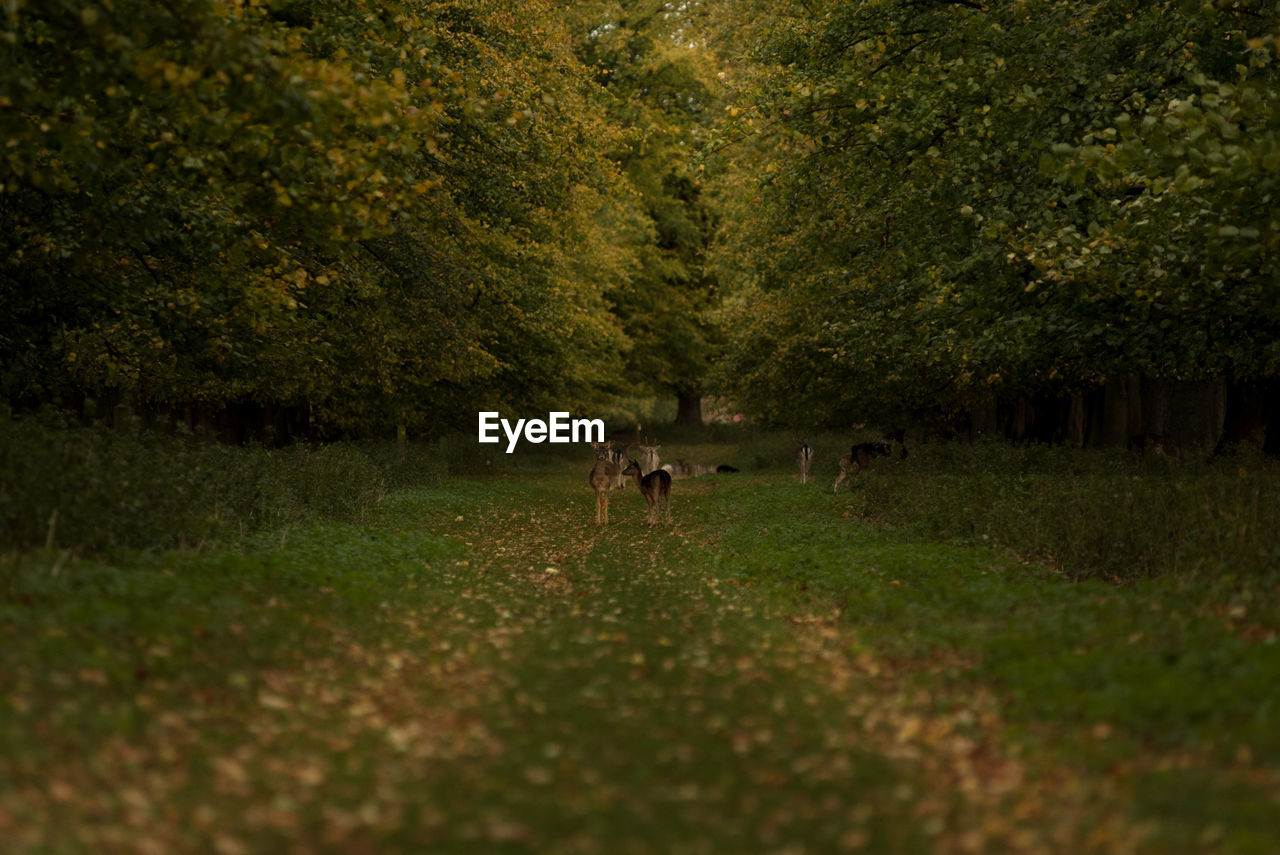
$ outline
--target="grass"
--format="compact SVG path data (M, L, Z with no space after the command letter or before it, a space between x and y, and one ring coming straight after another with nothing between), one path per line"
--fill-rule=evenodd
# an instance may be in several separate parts
M1280 543L1274 522L1280 515L1280 463L1256 452L1239 451L1222 457L1176 461L1124 452L956 443L916 446L907 461L871 470L854 486L854 512L862 517L905 528L928 539L1007 546L1030 558L1051 564L1073 578L1102 577L1116 582L1167 575L1206 581L1219 578L1261 579L1280 569Z
M511 460L445 447L451 475L435 472L427 485L390 487L360 516L329 522L313 509L247 532L225 548L112 550L107 558L64 548L11 551L0 560L0 832L14 852L728 852L1274 852L1280 845L1280 739L1272 726L1279 690L1277 579L1247 554L1116 580L1036 560L1022 532L1087 523L1032 519L1002 538L979 482L1050 474L1102 479L1110 460L926 449L858 477L853 490L832 496L825 478L800 486L790 466L791 438L722 432L703 445L676 435L662 456L739 466L741 473L675 482L672 525L649 529L635 489L614 495L611 526L598 529L583 462L539 449ZM1185 479L1187 495L1214 478L1240 478L1238 460L1218 473L1194 463L1172 472L1124 460L1123 478ZM927 485L958 490L964 476L971 492L962 503L935 500ZM981 472L944 457L988 453ZM840 448L839 437L809 438L826 457ZM381 449L359 450L376 467ZM1257 475L1258 503L1271 483Z
M1119 586L1099 580L1072 581L1063 574L994 549L916 540L895 529L869 528L856 518L860 496L814 497L795 491L777 497L789 522L782 527L746 517L722 530L719 571L739 581L839 609L838 624L945 706L977 689L995 693L1006 728L1045 762L1069 762L1096 775L1122 778L1135 789L1134 822L1151 821L1157 851L1273 851L1280 841L1273 829L1277 809L1280 736L1274 726L1280 694L1274 675L1280 672L1276 575L1250 579L1227 576L1210 583L1169 575ZM1268 780L1259 790L1244 782ZM1219 843L1199 846L1201 836Z
M98 428L69 427L48 419L0 420L0 543L13 547L68 548L82 554L101 554L116 549L164 549L186 546L230 546L257 530L276 529L321 520L358 520L367 516L391 488L443 476L447 468L434 449L417 447L403 458L387 445L290 446L286 448L234 447L196 442L187 437L147 433L125 435Z

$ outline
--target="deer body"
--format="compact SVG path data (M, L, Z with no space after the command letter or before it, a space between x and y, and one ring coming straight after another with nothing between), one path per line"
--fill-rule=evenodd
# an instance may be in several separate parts
M595 445L597 460L589 476L589 482L596 496L597 516L597 524L608 524L608 515L609 493L620 477L619 467L610 460L610 447L605 444Z
M642 445L638 446L642 453L640 459L641 473L646 475L660 468L658 451L661 445Z
M841 484L856 472L862 472L870 466L872 458L881 456L888 457L892 456L895 446L899 448L898 459L907 459L908 453L900 431L887 433L885 440L852 444L850 451L842 456L839 461L840 473L833 486L833 491L838 490Z
M813 457L813 448L804 440L797 451L796 458L802 483L806 483L811 464Z
M632 477L648 504L648 520L650 525L656 524L659 510L665 510L666 519L670 520L670 495L671 475L661 468L644 476L639 465L635 460L630 460L622 473Z
M845 453L839 460L839 474L833 486L833 492L836 492L844 481L849 478L855 467L858 467L858 462L851 453Z
M623 489L628 481L622 474L622 470L625 465L627 448L614 445L610 447L609 458L609 462L614 465L618 473L614 485L615 489Z

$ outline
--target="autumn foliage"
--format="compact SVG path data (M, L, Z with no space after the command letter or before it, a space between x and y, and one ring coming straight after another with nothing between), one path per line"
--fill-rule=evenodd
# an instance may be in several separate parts
M1280 342L1280 225L1274 216L1280 149L1274 3L1084 2L969 3L820 2L785 5L753 4L725 32L727 101L718 139L704 152L709 166L724 170L725 226L720 265L738 286L725 305L723 321L733 332L719 382L754 412L774 422L891 420L957 428L976 422L987 407L1007 410L1020 397L1079 399L1127 377L1161 383L1207 382L1264 391L1274 406Z
M625 342L602 294L622 278L627 259L613 249L601 221L622 191L619 170L602 152L618 131L600 119L595 88L573 52L575 39L548 4L283 3L130 0L106 5L10 3L3 21L6 59L0 79L0 130L8 143L0 160L0 309L7 319L0 343L4 393L14 404L91 399L173 411L245 401L307 408L313 421L356 433L407 423L415 430L477 402L583 406L616 374Z

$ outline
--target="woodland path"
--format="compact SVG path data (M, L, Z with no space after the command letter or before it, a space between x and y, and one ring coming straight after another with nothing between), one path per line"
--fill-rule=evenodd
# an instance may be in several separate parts
M887 540L789 476L741 474L675 482L672 525L647 528L643 501L633 487L613 497L611 525L598 528L585 474L574 471L455 482L399 493L365 526L324 526L280 535L234 577L264 579L235 606L236 622L207 630L183 618L172 638L196 639L184 654L176 640L142 649L152 670L115 706L101 702L111 719L98 734L82 733L73 756L70 733L47 725L38 739L62 751L17 761L16 788L0 791L0 829L21 851L170 852L546 852L550 853L1125 852L1141 849L1128 773L1091 773L1062 751L1014 739L997 693L967 677L965 656L938 648L926 658L892 654L860 636L907 592L930 595L902 569L930 561L944 573L984 576L991 555L964 547L924 547ZM838 604L786 579L832 561L865 579L870 594ZM79 669L79 686L53 713L115 683L111 670ZM182 655L191 663L166 675L158 662ZM305 631L272 640L290 615Z
M734 557L721 546L716 523L734 519L767 535L769 526L787 526L785 517L749 522L742 505L767 508L769 490L796 496L793 484L730 478L676 481L673 525L646 528L642 500L634 489L614 494L611 525L598 528L570 478L498 485L487 503L454 524L474 556L458 570L470 608L452 618L475 627L475 653L463 658L462 671L488 675L470 713L485 722L492 754L470 769L471 785L457 792L457 812L503 790L492 812L469 833L510 837L549 851L691 852L1127 851L1136 839L1106 782L1086 781L1064 768L1034 770L1005 741L996 703L987 693L933 694L908 677L912 662L887 663L836 620L838 611L761 592L732 578ZM805 560L793 551L778 560Z

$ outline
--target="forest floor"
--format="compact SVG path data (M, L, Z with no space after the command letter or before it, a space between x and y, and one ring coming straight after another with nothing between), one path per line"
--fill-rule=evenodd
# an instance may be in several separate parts
M1280 646L1174 579L1126 586L1072 581L999 550L927 542L853 517L846 496L783 472L729 474L675 482L672 523L649 528L635 485L613 496L610 524L597 527L584 467L564 466L398 491L364 525L317 525L264 535L240 551L181 551L98 562L53 552L5 556L0 567L0 835L8 852L589 853L1280 852L1280 709L1275 709Z

